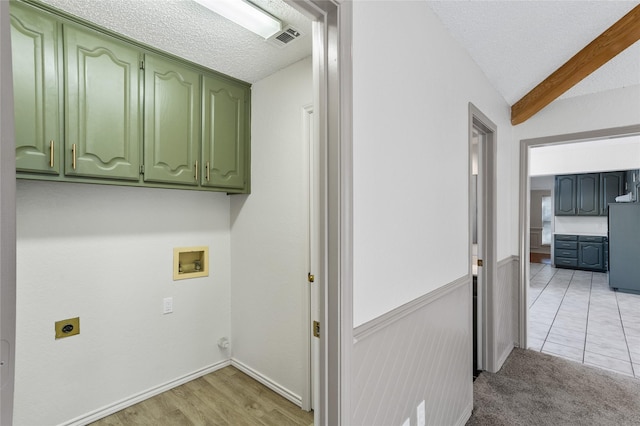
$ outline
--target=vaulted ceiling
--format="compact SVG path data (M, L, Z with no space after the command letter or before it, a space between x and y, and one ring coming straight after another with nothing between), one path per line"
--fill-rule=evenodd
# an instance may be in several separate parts
M465 48L484 72L490 81L511 106L583 48L640 3L635 1L597 0L566 1L562 0L532 1L476 1L428 1L427 3L453 35ZM640 43L636 43L579 83L560 98L567 98L640 84Z

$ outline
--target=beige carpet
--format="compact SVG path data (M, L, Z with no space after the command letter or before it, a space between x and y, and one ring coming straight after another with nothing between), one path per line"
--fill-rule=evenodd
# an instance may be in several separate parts
M599 369L529 350L515 349L497 374L483 372L474 383L474 412L467 425L513 426L518 425L596 425L600 426L615 425L640 425L640 380Z

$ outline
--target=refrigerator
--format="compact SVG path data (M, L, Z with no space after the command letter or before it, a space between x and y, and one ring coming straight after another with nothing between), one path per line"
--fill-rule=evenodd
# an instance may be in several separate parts
M609 203L608 223L609 243L609 287L616 290L633 293L640 294L640 203Z

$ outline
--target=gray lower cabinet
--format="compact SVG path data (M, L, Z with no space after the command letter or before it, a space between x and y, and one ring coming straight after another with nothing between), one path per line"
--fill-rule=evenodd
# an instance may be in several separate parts
M606 237L598 236L593 236L556 234L554 244L554 263L556 267L560 267L574 269L581 269L597 271L606 271L607 265L607 260L605 254L607 250L607 241Z

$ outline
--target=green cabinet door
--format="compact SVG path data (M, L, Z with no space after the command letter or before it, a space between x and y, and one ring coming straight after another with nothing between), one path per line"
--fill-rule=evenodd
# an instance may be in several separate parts
M203 167L199 164L200 130L200 74L175 62L152 55L145 55L145 121L144 152L144 181L198 185L198 176Z
M10 12L13 73L16 150L16 171L41 172L56 175L60 174L62 161L60 154L62 150L61 129L61 116L59 72L58 41L60 26L56 21L25 6L12 2Z
M201 181L203 186L240 189L244 189L246 182L246 138L247 102L250 95L248 87L205 75L203 85L203 157L204 166Z
M134 180L139 180L141 151L140 54L137 49L109 37L70 26L64 26L64 44L66 67L65 83L66 118L65 175Z

